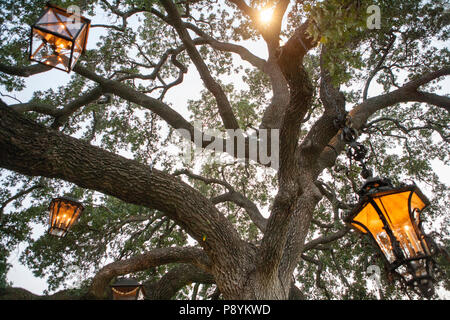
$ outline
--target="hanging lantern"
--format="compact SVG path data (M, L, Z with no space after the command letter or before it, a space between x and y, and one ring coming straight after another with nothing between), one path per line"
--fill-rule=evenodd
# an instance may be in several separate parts
M424 234L421 224L421 213L429 204L428 200L416 185L403 186L395 189L389 179L369 178L363 186L360 192L360 201L344 220L357 230L371 237L373 241L381 252L389 271L398 274L406 283L414 288L418 288L422 295L428 298L434 294L432 273L434 266L432 257L435 253L435 246L432 240Z
M84 209L83 205L78 202L74 199L66 197L52 199L49 207L50 213L49 219L50 225L48 232L50 234L59 237L64 237L67 233L75 221L77 220Z
M135 279L131 278L118 278L111 286L112 291L113 295L113 300L137 300L141 292L143 292L143 286L136 281Z
M91 21L75 13L71 13L66 10L47 3L44 12L35 24L31 28L30 54L29 59L67 72L71 71L78 59L85 50Z

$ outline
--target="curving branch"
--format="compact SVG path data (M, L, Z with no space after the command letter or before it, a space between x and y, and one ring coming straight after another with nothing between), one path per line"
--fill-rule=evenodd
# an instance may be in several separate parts
M261 231L264 232L267 224L267 219L263 217L258 208L251 200L246 197L240 192L236 191L228 182L221 180L213 178L207 178L193 173L188 170L180 170L174 173L175 176L183 174L193 179L199 180L207 184L218 184L223 186L229 191L225 193L210 199L212 203L217 204L229 201L232 202L245 209L247 213L250 218Z
M396 39L396 35L392 35L390 40L386 48L382 49L383 50L383 54L378 62L376 66L370 73L367 80L366 81L363 92L363 101L367 100L368 93L371 82L379 71L383 69L383 65L394 43Z
M428 94L418 91L419 87L444 76L450 75L450 65L435 71L426 73L405 84L399 88L391 92L374 97L369 98L363 102L355 106L349 113L352 121L352 125L356 130L360 130L374 113L385 108L392 106L399 103L414 102L426 102L448 110L448 105L450 98L432 94ZM317 175L325 168L333 166L338 154L344 150L345 145L340 136L341 130L327 143L333 148L325 148L317 159L315 173Z
M45 185L43 183L39 183L17 193L11 197L7 199L2 203L0 205L0 227L2 224L4 214L4 210L8 204L15 200L16 200L21 197L28 194L33 191L37 189L44 188Z
M324 270L324 264L321 260L310 257L305 254L302 254L301 257L304 260L317 266L316 277L316 286L323 291L328 300L331 300L331 296L327 288L322 280L322 274Z
M216 100L219 113L226 129L238 129L239 126L234 114L230 103L221 86L212 77L208 68L194 44L192 39L182 21L177 8L171 0L161 0L161 3L167 12L169 23L174 27L183 43L186 46L186 50L197 69L203 82L208 90L212 93Z
M206 43L207 43L213 48L220 51L230 52L238 54L242 59L248 62L260 70L264 71L266 63L264 59L258 57L249 51L249 50L242 46L231 43L223 42L219 41L206 33L198 27L190 23L182 23L186 28L191 30L195 32L199 36L204 39Z
M233 191L218 196L210 199L214 204L222 203L227 201L232 202L241 207L245 210L252 221L258 228L258 229L264 233L266 229L267 221L263 216L256 205L252 201L239 192Z
M51 67L41 64L35 64L27 66L13 66L0 63L0 72L3 72L7 74L17 76L24 77L28 77L37 74L41 73L46 72L52 69Z
M192 283L201 284L214 284L215 282L214 278L210 273L189 264L180 264L167 272L159 281L151 283L149 282L144 283L145 299L152 300L168 300L174 297L181 288Z
M83 94L79 97L75 99L61 108L47 104L32 101L27 103L20 104L10 105L10 108L18 112L23 113L33 111L43 114L49 115L55 118L51 128L56 128L60 127L67 122L68 118L75 112L82 107L94 102L101 98L104 93L104 89L100 86L96 86L96 87Z
M120 26L111 25L99 24L95 24L91 25L91 28L101 27L104 28L111 29L115 30L119 32L125 32L126 29L128 25L127 19L138 13L142 12L146 12L149 11L144 8L138 8L134 7L128 11L124 12L123 12L119 9L118 4L114 6L114 5L110 4L107 0L101 0L102 3L114 14L122 20L122 25Z
M303 252L305 252L315 248L320 245L321 245L336 241L346 235L350 230L350 228L346 226L334 233L316 238L305 244L303 248Z
M393 118L387 117L381 117L371 121L364 125L363 129L368 129L365 131L370 133L371 129L379 130L375 125L380 122L392 122L396 128L403 132L404 134L409 135L412 131L423 130L433 130L437 132L441 137L443 141L450 142L450 135L446 134L446 130L450 129L449 127L442 126L433 122L434 121L425 120L426 124L416 126L408 127L404 126L399 120Z
M107 294L106 290L112 279L118 276L140 271L146 270L152 267L176 262L181 263L191 263L205 270L209 270L210 267L208 258L202 249L191 247L168 247L164 248L154 249L146 253L128 258L130 259L116 261L105 266L97 273L93 279L89 290L88 297L100 299L105 298Z
M249 259L249 252L253 250L251 246L242 241L239 235L232 225L215 207L212 203L197 191L173 176L139 163L114 154L40 125L1 105L0 112L0 166L26 175L63 179L84 188L95 190L118 198L126 202L159 210L188 232L200 245L216 268L213 273L223 294L229 294L237 288L226 287L231 274L232 281L243 282L243 272L237 270L244 267L242 262ZM228 272L221 272L224 268Z

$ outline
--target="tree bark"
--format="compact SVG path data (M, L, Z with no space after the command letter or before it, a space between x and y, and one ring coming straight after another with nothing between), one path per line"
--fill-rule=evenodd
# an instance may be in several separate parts
M231 224L215 207L212 203L197 191L177 178L141 164L103 150L35 123L2 105L0 112L0 166L29 176L42 176L61 179L74 183L81 187L96 190L116 197L126 202L144 206L162 211L190 234L200 244L212 263L212 273L223 295L229 298L240 298L254 257L254 250L252 246L241 240L237 232Z

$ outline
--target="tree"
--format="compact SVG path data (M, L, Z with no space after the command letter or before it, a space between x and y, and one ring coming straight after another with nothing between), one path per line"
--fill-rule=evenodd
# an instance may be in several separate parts
M0 162L2 177L0 224L2 255L7 270L6 257L21 241L29 244L20 259L39 276L47 276L51 291L69 283L71 274L77 275L76 287L45 298L108 298L108 285L117 276L132 274L145 282L150 299L187 298L263 299L374 298L378 295L367 284L367 266L381 263L374 249L341 222L340 216L355 203L361 168L345 159L346 146L337 120L346 117L370 152L368 163L378 175L391 177L394 182L409 178L427 187L433 203L427 214L429 229L440 235L435 239L444 251L448 243L448 189L431 164L438 159L448 165L450 99L441 87L450 71L448 44L449 16L442 1L352 1L241 1L106 0L54 1L63 8L75 3L94 19L91 33L102 32L102 36L80 59L68 84L36 93L28 102L14 101L13 93L25 89L25 78L48 72L50 68L27 61L28 27L36 18L45 1L1 1L0 80L4 90L0 108ZM49 199L62 193L82 199L87 209L65 239L57 240L45 234L35 240L31 234L33 224L45 224ZM192 147L203 149L242 140L245 150L227 149L227 161L207 161L199 154L193 162L182 162L174 147L187 138L192 140ZM169 93L184 85L188 70L196 70L205 90L187 102L190 118L177 111L184 107L168 102ZM394 298L415 293L405 292L383 272L381 298ZM259 157L251 158L252 137L257 136L257 148L279 155L276 171ZM381 10L380 28L368 28L369 6L376 4ZM193 123L197 119L207 128L238 133L227 137L200 130ZM252 52L244 46L257 39L265 45L265 52ZM36 296L8 286L3 291L4 298L17 293L31 299ZM443 274L440 285L448 289L446 257L440 258ZM271 21L259 20L262 9L272 9ZM279 149L271 148L274 133L279 133ZM107 15L107 22L97 22L101 12ZM258 137L266 129L269 139Z

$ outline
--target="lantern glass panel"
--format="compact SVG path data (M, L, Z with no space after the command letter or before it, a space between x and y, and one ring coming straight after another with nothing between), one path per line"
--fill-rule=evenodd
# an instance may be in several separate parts
M392 245L390 239L388 235L383 227L383 223L379 217L377 212L371 203L367 203L364 207L353 220L358 223L352 223L353 226L364 233L370 232L390 264L395 261L395 257L392 251ZM364 227L360 226L363 225Z
M73 15L65 10L48 4L44 13L40 19L32 26L32 33L30 53L30 59L58 69L69 72L74 66L78 59L85 50L90 23L90 21L84 17Z
M63 199L54 199L50 206L50 226L49 233L59 237L63 237L78 218L83 208L81 205L74 202L70 202Z
M37 29L33 29L33 35L31 51L32 52L31 59L59 69L66 71L70 70L67 68L71 52L72 44L71 42L57 37L53 35L43 32Z
M64 13L58 10L58 12L53 8L49 8L42 18L35 24L49 31L62 35L66 37L73 38L76 31L72 25L72 23L68 23L67 24L68 20Z
M81 55L83 53L86 33L85 30L88 27L84 26L83 27L80 34L80 35L75 41L75 45L73 50L73 54L71 67L72 69Z
M370 232L376 242L385 256L389 263L393 263L396 259L392 249L392 245L391 240L385 230L383 222L380 217L378 211L381 212L389 227L399 244L406 258L413 258L430 254L428 247L418 226L420 222L420 212L426 207L426 202L416 191L416 189L402 189L399 190L379 192L370 195L365 204L354 217L351 222L354 227L364 233Z
M406 258L412 258L426 254L426 249L418 238L421 234L417 227L417 225L414 216L409 214L411 212L420 212L426 205L414 191L407 191L388 194L377 195L374 199L374 201L386 219L394 235L399 242L401 248Z
M137 300L139 293L140 286L131 286L129 287L112 287L113 295L114 300Z

